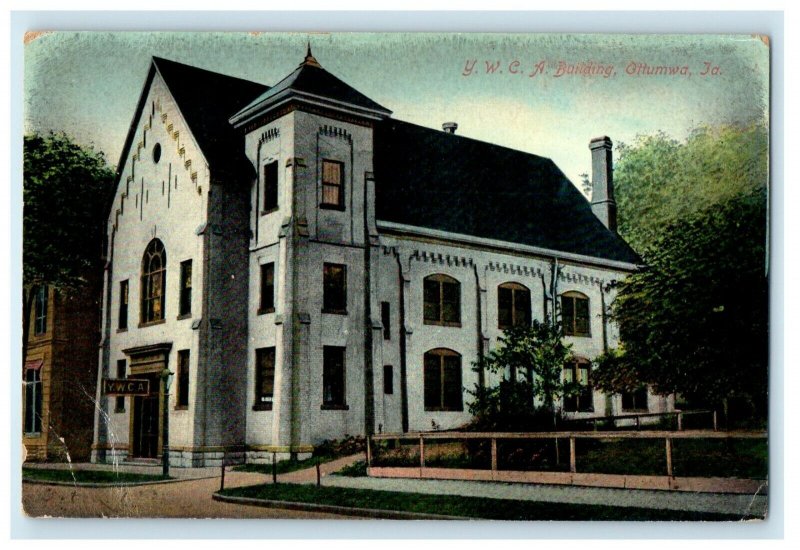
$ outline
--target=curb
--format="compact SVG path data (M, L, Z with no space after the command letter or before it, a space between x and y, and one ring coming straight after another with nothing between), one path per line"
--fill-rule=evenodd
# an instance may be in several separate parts
M212 496L212 500L236 504L302 511L329 513L374 519L411 520L456 520L467 521L477 519L475 518L399 511L349 507L311 503L259 499L248 497L240 497L221 495L216 491Z

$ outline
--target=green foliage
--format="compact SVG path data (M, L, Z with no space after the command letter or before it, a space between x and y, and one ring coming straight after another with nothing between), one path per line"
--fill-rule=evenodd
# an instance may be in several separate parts
M613 348L597 357L593 363L592 380L594 387L606 393L614 393L631 392L636 390L643 384L635 364L631 363L623 348Z
M714 405L734 395L747 395L756 409L764 414L766 405L768 344L768 282L765 263L766 227L766 197L763 189L756 189L747 194L740 194L676 222L662 230L661 235L642 254L648 267L636 273L622 283L612 310L625 346L625 360L635 367L640 379L652 385L657 393L679 392L688 397Z
M43 283L62 289L75 290L83 285L88 271L99 267L101 252L107 194L114 179L114 173L108 166L103 154L77 145L66 134L52 134L45 136L35 134L24 137L23 240L23 285L28 286Z
M761 123L746 126L699 127L682 143L663 133L640 137L631 145L620 143L617 148L619 157L614 169L615 195L618 207L618 232L640 253L653 244L666 226L723 202L765 187L768 180L768 129Z
M552 324L548 319L541 323L535 319L530 327L517 326L505 330L499 341L499 345L474 366L501 379L496 386L477 386L470 394L476 398L469 405L469 409L474 418L473 426L483 429L516 430L553 428L555 421L554 399L580 391L578 384L562 382L562 370L573 358L570 345L564 343L561 326Z

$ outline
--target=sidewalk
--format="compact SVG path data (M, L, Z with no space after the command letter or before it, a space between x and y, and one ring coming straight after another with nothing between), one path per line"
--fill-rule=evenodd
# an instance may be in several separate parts
M462 496L559 503L591 504L658 509L680 510L762 516L766 514L768 501L765 495L741 495L639 490L633 489L611 489L603 488L472 481L379 478L334 476L329 475L322 478L322 486L335 487Z

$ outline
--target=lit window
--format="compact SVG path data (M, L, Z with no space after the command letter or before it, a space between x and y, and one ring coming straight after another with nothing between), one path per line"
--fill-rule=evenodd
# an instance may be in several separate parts
M530 292L525 286L515 283L506 283L498 286L498 328L505 329L514 326L530 326L531 306Z
M463 411L462 388L461 355L451 350L445 349L435 349L424 354L424 407L426 411Z
M424 323L452 326L460 326L460 283L455 279L446 275L438 274L426 277L423 282L424 314Z
M180 293L179 316L187 316L191 314L192 302L192 260L187 260L180 263Z
M256 349L256 386L255 384L256 395L255 408L262 409L271 410L274 394L275 363L276 355L276 347L264 348Z
M329 160L322 160L322 206L341 208L344 206L343 163Z
M565 335L572 336L590 336L589 298L585 295L577 292L566 292L561 297L562 321L563 331Z
M142 265L141 322L146 323L163 320L164 316L166 268L166 255L163 244L160 240L155 239L150 242L145 252Z

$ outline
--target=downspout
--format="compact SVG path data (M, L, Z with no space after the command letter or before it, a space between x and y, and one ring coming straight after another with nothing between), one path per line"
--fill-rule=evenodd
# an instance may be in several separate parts
M481 292L481 284L477 264L473 264L473 269L475 277L476 287L476 315L477 339L478 373L478 381L479 387L482 391L485 386L484 359L483 322Z
M394 253L398 266L399 297L400 337L400 380L401 402L401 429L403 433L407 433L409 428L408 409L407 380L406 316L405 309L405 283L403 275L402 265L399 253Z

